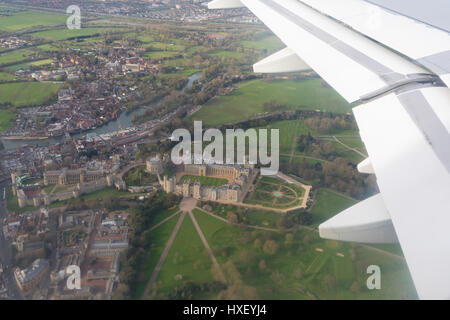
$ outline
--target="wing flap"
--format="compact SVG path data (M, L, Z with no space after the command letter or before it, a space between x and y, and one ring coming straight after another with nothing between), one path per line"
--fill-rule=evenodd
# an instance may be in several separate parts
M403 94L392 93L353 109L359 127L360 133L370 157L372 165L377 177L377 182L390 215L419 295L422 299L450 299L450 244L448 230L450 223L450 176L448 168L449 161L444 150L438 150L450 146L449 121L448 105L450 98L450 90L446 88L426 88L414 91L422 94L422 109L429 109L429 115L424 115L429 119L421 119L426 123L417 123L414 114L415 107L409 105L407 100L401 98ZM439 139L443 144L438 146L430 140L430 131L435 126L444 128ZM448 101L444 106L434 105L440 101Z
M450 34L444 31L427 25L418 21L397 13L382 8L366 1L356 0L299 0L313 8L342 22L365 35L411 58L416 60L432 71L440 76L447 86L450 86ZM425 1L422 5L428 5ZM443 9L448 11L448 7ZM439 14L443 17L443 12Z
M398 241L391 219L385 205L381 193L364 200L338 214L320 225L319 230L321 238L366 243L397 243Z
M353 102L359 100L361 97L384 88L406 78L411 74L426 73L425 69L421 68L361 35L355 32L295 0L240 0L258 17L291 49L308 65L312 68L348 101Z

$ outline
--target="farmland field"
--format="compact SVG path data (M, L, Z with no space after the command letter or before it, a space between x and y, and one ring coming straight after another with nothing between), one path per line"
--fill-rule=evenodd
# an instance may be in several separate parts
M0 84L0 104L4 103L8 103L16 107L19 107L35 105L40 105L57 93L58 90L61 86L61 84L57 84L34 82L17 82L15 83Z
M197 112L190 117L196 120L202 120L207 125L211 126L240 121L265 113L263 103L271 101L285 105L287 109L296 109L319 110L340 113L346 113L350 111L350 105L333 90L324 86L322 80L318 79L310 79L312 80L294 81L270 81L254 80L242 83L238 87L232 94L225 96L220 96L213 99L206 104Z
M13 124L12 120L15 118L15 114L7 110L1 109L0 110L0 132L2 132L8 130L12 128Z
M45 13L39 12L17 12L5 17L3 15L0 19L0 30L7 31L16 31L30 28L40 26L46 26L64 24L67 18L65 15Z

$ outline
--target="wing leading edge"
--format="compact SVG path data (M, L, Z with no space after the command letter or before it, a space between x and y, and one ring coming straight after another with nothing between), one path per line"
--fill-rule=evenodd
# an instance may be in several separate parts
M349 102L363 102L353 109L360 133L369 155L358 167L361 172L376 174L380 193L346 210L319 226L321 237L358 242L400 242L419 296L424 299L450 299L450 237L447 230L450 223L450 91L444 84L449 82L450 66L445 56L450 50L450 37L443 32L376 7L378 28L364 22L364 14L374 5L358 0L237 0L234 4L245 5L271 29L286 45L286 49L256 64L254 68L258 72L294 71L312 68ZM415 43L400 37L408 34L408 29L426 36L427 45ZM209 7L218 7L227 0L214 0ZM296 61L295 68L286 68L287 60ZM397 54L394 50L399 51L414 61ZM298 55L297 61L292 53ZM371 39L381 42L384 46Z

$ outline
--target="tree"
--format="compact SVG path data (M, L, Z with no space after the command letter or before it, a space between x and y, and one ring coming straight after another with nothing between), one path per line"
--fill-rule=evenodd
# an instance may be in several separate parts
M354 281L350 287L350 291L354 293L356 293L360 292L360 284L356 281Z
M261 260L258 265L258 266L261 271L265 271L267 270L267 266L265 260Z
M277 252L278 248L278 243L273 240L268 240L264 243L263 250L266 254L273 255Z
M254 244L254 248L259 249L260 249L262 245L261 240L257 238L256 240L255 238Z
M238 217L235 213L230 211L230 212L227 213L227 219L230 224L237 224L238 222Z
M285 243L284 241L285 246L289 248L290 247L292 246L293 242L293 235L290 233L289 233L285 235Z
M329 291L334 290L336 287L336 280L331 274L327 274L322 280L322 283L325 288Z

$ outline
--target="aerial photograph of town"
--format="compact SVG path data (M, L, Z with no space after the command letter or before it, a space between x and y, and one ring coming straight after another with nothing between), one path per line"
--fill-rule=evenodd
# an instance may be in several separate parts
M407 260L394 232L391 237L383 224L380 232L386 241L351 241L344 236L333 238L324 222L380 192L376 176L360 169L369 155L352 111L358 104L349 102L312 68L294 68L301 60L295 60L274 27L265 24L264 13L236 4L218 9L202 0L0 0L0 300L343 300L415 300L420 298ZM271 59L287 59L275 66L280 72L267 71ZM281 0L257 0L275 8ZM194 306L187 304L190 314L197 314ZM284 8L286 17L295 21Z

